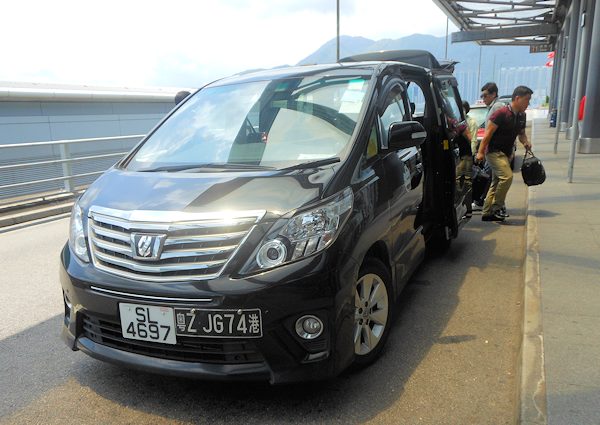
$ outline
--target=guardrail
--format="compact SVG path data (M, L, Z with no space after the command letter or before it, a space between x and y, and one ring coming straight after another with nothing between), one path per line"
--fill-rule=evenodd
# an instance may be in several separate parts
M81 184L91 184L90 177L101 174L132 148L144 135L123 136L77 139L0 145L0 201L15 198L23 199L28 195L36 196L43 192L73 192L77 181ZM73 172L73 166L85 162L92 163L91 167L83 167L85 172ZM71 148L86 143L91 144L75 153ZM119 146L108 148L104 143L120 142ZM28 157L37 159L34 161L22 162L18 159ZM28 154L15 155L14 150L24 150ZM13 152L12 158L8 158L7 151Z

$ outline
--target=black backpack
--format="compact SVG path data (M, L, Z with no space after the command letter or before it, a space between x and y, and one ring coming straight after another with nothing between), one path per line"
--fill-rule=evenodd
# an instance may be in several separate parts
M536 157L534 155L532 151L526 151L521 168L522 177L526 185L530 186L542 184L546 178L546 173L541 161Z

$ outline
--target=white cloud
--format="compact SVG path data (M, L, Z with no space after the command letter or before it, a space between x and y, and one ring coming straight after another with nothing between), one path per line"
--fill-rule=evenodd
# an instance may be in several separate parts
M247 0L215 1L139 1L105 0L101 2L87 2L67 0L13 0L3 5L3 23L0 27L0 37L3 41L2 64L0 68L0 80L60 82L131 86L160 85L182 86L199 85L214 79L247 69L263 68L296 63L336 36L336 0L280 0L276 2L259 2ZM445 33L446 17L432 2L409 0L341 0L341 34L377 39L397 38L417 32L441 35Z

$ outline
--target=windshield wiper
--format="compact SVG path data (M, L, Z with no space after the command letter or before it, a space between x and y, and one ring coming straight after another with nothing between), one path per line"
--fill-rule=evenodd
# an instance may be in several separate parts
M242 170L271 170L276 168L274 167L255 164L241 163L203 163L199 164L189 164L158 167L156 168L137 170L141 172L174 172L199 169L213 169Z
M282 169L284 170L295 169L315 168L331 164L340 162L340 157L330 157L328 158L320 159L301 163L290 166Z

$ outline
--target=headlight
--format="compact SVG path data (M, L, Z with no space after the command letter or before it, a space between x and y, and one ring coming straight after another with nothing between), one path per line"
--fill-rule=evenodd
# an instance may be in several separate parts
M76 202L71 213L70 225L69 244L71 249L79 259L89 263L89 259L86 240L83 227L82 214L80 207Z
M293 261L316 254L332 244L350 213L353 205L353 194L351 189L347 188L317 207L298 213L290 219L278 222L261 243L253 256L243 269L242 273L260 271L272 268Z

